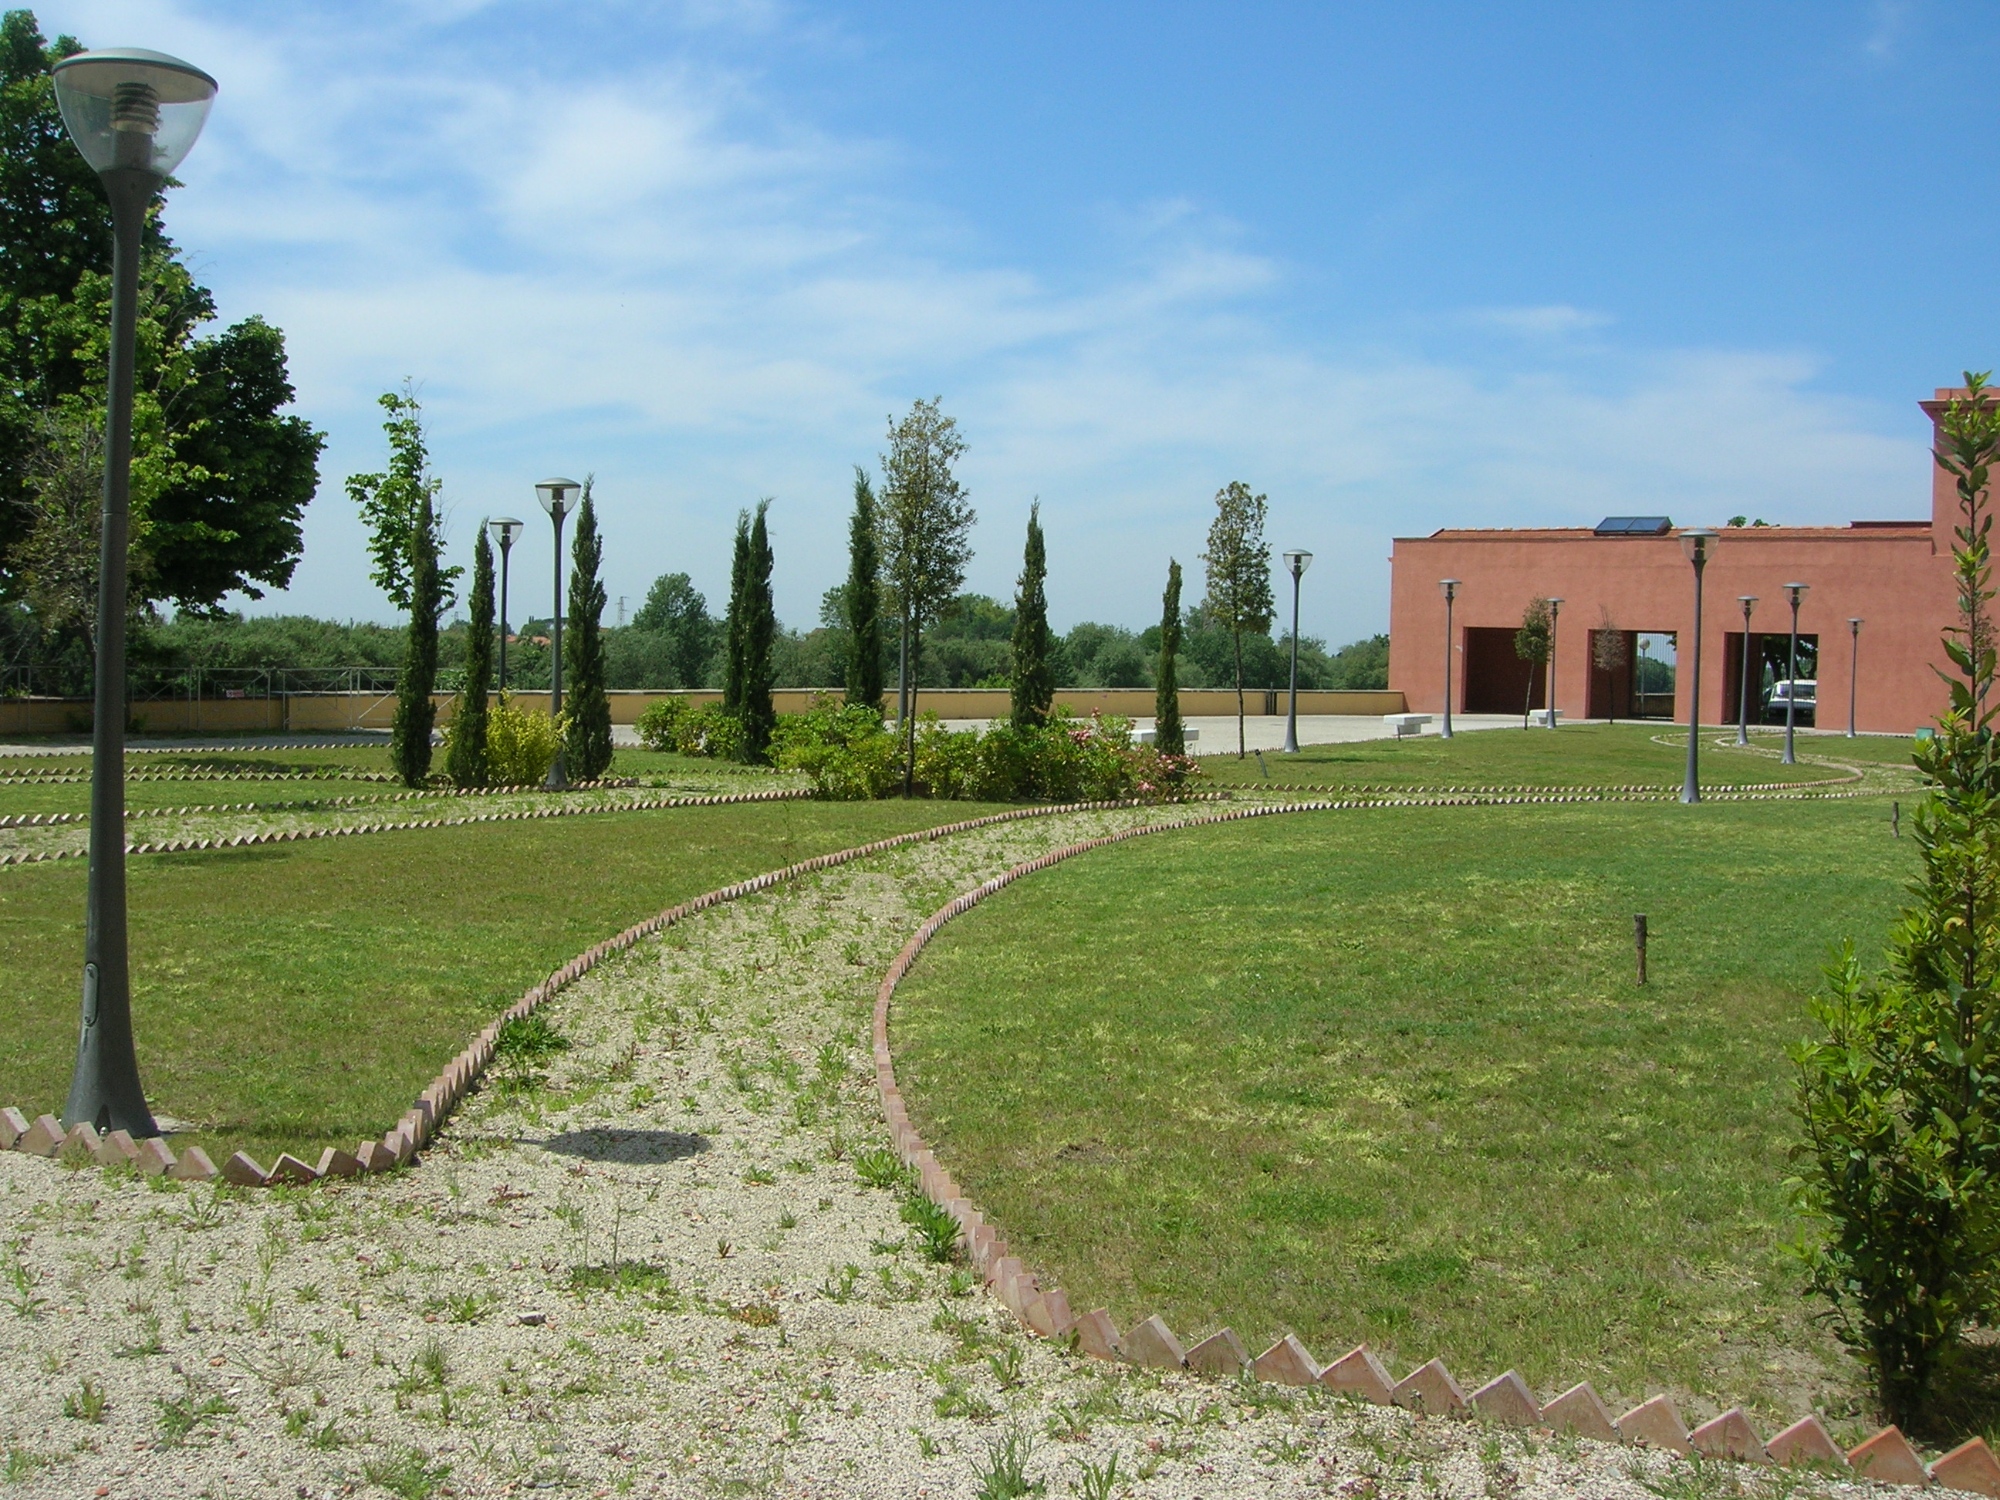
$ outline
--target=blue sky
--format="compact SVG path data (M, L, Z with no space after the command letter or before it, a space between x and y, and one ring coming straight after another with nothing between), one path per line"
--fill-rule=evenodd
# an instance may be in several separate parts
M460 551L483 515L532 513L535 477L595 471L607 540L607 589L634 607L659 572L686 570L719 606L735 512L770 494L780 617L807 626L842 573L851 467L878 454L888 414L939 393L971 445L962 473L980 517L970 588L1011 592L1028 504L1039 495L1049 533L1054 619L1150 623L1171 554L1195 574L1214 490L1237 477L1270 494L1273 543L1314 549L1303 627L1339 642L1386 627L1389 538L1452 525L1586 524L1611 511L1820 523L1928 513L1927 429L1914 403L1964 368L2000 364L2000 316L1982 273L1996 236L1990 81L2000 74L2000 14L1982 4L1274 5L482 4L469 0L303 5L70 0L36 8L47 33L172 50L214 72L223 89L168 218L229 320L260 311L287 331L300 408L330 437L294 588L252 607L387 619L341 479L382 462L375 396L410 376L421 388ZM546 524L527 537L517 578L546 578Z

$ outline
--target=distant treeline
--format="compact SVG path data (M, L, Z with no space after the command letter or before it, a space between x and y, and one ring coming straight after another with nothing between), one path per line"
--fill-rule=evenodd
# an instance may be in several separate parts
M405 628L292 615L212 618L183 615L136 625L130 651L134 674L168 675L194 667L220 671L257 671L279 668L399 667L404 652ZM720 687L723 674L721 626L683 574L661 578L629 625L605 627L608 688ZM1014 609L984 595L964 594L951 614L927 632L919 674L925 687L1007 687ZM1057 639L1054 682L1060 687L1152 687L1158 655L1159 626L1140 631L1086 621ZM845 678L846 632L838 588L823 600L820 624L806 631L779 628L773 654L776 687L839 687ZM1303 637L1298 677L1301 688L1385 688L1389 638L1379 634L1329 653L1323 641ZM1230 636L1190 614L1184 626L1178 676L1181 687L1224 687L1232 683ZM507 659L510 687L547 689L549 677L546 618L515 622ZM1252 635L1244 639L1246 688L1283 688L1288 682L1289 638ZM36 692L89 693L89 659L78 650L57 661L58 671L33 685ZM441 633L440 661L453 664L463 658L463 624L454 622ZM896 676L896 625L885 620L885 679L893 686Z

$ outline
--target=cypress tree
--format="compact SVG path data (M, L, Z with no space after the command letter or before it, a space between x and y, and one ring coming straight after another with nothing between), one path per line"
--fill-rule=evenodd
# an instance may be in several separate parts
M447 771L453 783L461 787L484 787L488 780L487 745L488 696L493 676L494 609L493 556L485 525L477 533L473 576L469 599L464 684L453 725Z
M601 545L595 518L591 479L587 477L579 506L572 550L573 565L569 589L568 618L565 642L566 704L569 720L565 746L566 769L579 780L592 781L601 778L612 762L609 704L605 694L605 650L601 625L607 595L600 577Z
M849 639L846 667L846 703L881 710L884 682L875 500L867 473L855 466L854 510L850 526L850 571L844 600Z
M1178 699L1176 659L1180 643L1182 570L1177 561L1170 560L1169 578L1163 600L1160 655L1157 673L1155 723L1155 748L1162 754L1185 754L1185 734Z
M431 736L436 715L432 695L436 677L438 640L437 619L442 603L432 495L426 490L421 499L417 522L410 536L410 622L393 726L391 753L392 765L406 786L422 787L428 779L432 751Z
M739 513L733 553L730 592L725 624L725 672L723 688L723 709L740 716L744 705L745 675L744 635L748 577L750 569L750 525L748 511Z
M1037 503L1032 506L1027 528L1023 571L1019 579L1012 639L1011 720L1016 729L1037 728L1048 720L1054 690L1045 589L1046 567L1045 544Z
M745 587L742 690L743 752L746 761L755 765L765 760L775 720L772 698L773 674L772 651L776 630L772 585L773 556L769 543L766 518L770 499L760 500L751 525Z

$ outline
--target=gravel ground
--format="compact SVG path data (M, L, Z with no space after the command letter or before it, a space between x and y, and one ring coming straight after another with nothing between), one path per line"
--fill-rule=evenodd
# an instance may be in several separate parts
M1046 849L1157 814L1122 812L1023 821L893 853L712 910L596 969L544 1012L571 1043L530 1074L488 1075L417 1168L374 1181L255 1192L167 1186L0 1153L1 1478L24 1496L614 1495L949 1496L1028 1494L982 1480L1011 1447L1048 1495L1608 1497L1832 1494L1869 1487L1770 1475L1354 1404L1323 1394L1102 1366L1024 1336L963 1270L924 1257L883 1169L890 1164L864 1043L874 984L914 926L948 896ZM1091 1485L1114 1460L1118 1483Z

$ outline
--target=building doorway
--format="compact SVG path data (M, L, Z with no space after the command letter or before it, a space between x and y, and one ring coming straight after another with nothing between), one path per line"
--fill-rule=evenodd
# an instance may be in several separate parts
M1589 633L1590 669L1586 716L1596 719L1672 719L1675 713L1676 637L1672 632L1614 630L1593 630Z
M1462 711L1469 713L1521 713L1546 707L1546 670L1521 659L1514 650L1515 630L1511 628L1468 627L1464 631L1464 682Z

